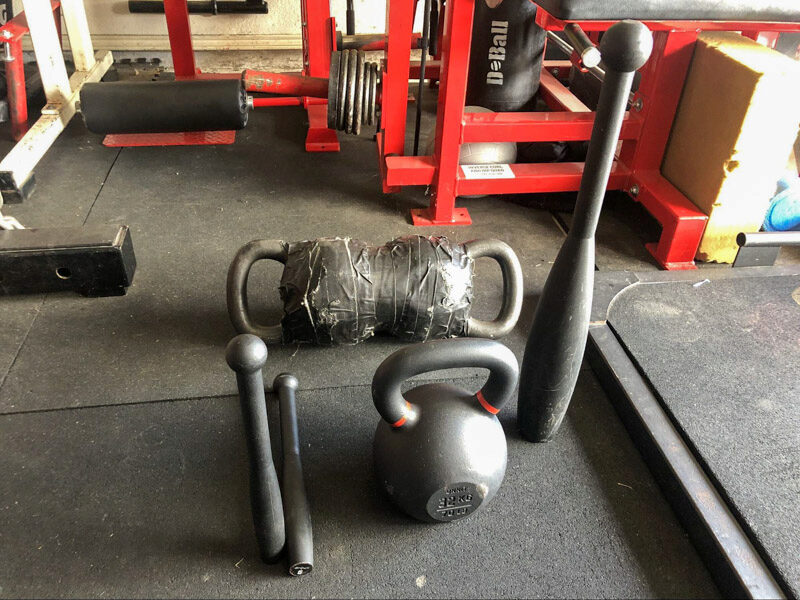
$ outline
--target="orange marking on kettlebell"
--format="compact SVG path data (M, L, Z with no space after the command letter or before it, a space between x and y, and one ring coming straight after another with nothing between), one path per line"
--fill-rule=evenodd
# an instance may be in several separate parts
M407 420L407 418L405 415L402 417L394 423L392 425L393 428L398 428L405 424ZM407 401L406 403L406 411L410 411L411 407L409 403Z
M479 390L476 395L476 396L480 403L482 407L490 413L494 415L498 414L500 409L498 409L489 404L483 395L481 390Z

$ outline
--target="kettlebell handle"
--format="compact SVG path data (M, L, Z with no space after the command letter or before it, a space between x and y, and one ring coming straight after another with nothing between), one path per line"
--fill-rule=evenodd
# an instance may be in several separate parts
M509 334L519 319L523 300L523 278L521 266L518 258L510 246L500 240L492 239L467 241L464 245L467 256L474 260L483 257L493 258L500 265L503 281L503 299L501 309L497 318L492 321L484 321L469 317L467 322L465 334L469 337L494 339L503 337Z
M282 328L280 324L267 326L258 324L251 320L247 300L247 283L250 271L254 263L260 260L274 260L285 265L288 256L286 243L279 240L254 240L242 247L237 253L229 268L226 288L227 304L229 316L237 332L256 335L268 343L280 343L282 339Z
M412 345L395 352L383 361L376 371L372 384L373 401L382 418L394 428L414 425L419 415L418 407L407 402L401 393L401 385L407 378L437 370L466 367L486 368L491 372L485 384L476 394L476 402L490 414L497 414L515 390L520 370L515 355L503 344L489 339L469 338L459 338L433 341Z

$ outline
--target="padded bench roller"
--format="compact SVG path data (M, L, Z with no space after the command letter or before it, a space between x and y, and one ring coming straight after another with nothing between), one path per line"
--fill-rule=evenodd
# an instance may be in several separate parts
M643 21L678 20L748 22L800 22L800 2L795 0L619 0L538 0L534 2L555 18L566 20L592 20L613 21L625 19L633 19Z

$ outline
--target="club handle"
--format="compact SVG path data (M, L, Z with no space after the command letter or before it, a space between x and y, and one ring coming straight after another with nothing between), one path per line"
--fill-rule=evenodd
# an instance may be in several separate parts
M272 455L263 381L261 370L267 362L267 347L259 337L249 334L242 334L232 339L226 350L226 359L231 369L235 371L246 435L249 461L251 505L256 536L261 557L264 562L272 563L277 561L285 545L284 513L281 500L281 493Z
M278 395L280 407L281 431L283 454L283 495L289 574L293 576L299 576L309 573L313 568L313 537L310 510L305 487L300 456L300 448L295 393L298 387L298 379L290 374L284 373L277 376L273 384L273 391Z

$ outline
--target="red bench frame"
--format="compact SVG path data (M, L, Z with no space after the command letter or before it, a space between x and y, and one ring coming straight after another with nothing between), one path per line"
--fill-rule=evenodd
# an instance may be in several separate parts
M550 141L589 140L594 115L560 83L555 73L568 71L569 62L546 62L540 90L551 108L560 112L538 113L464 114L464 109L475 0L447 0L441 39L441 60L430 63L425 74L440 80L434 156L405 156L408 73L415 74L407 41L413 32L413 0L389 0L387 7L389 39L383 63L382 98L382 128L377 140L384 192L392 192L408 185L429 185L430 207L411 211L415 225L459 225L472 223L467 210L454 205L459 195L577 191L584 164L578 163L510 165L514 179L468 179L458 164L461 143L473 141ZM661 175L660 168L698 33L703 30L742 31L754 39L758 32L800 31L799 23L669 21L646 23L654 34L655 50L642 71L641 83L621 136L623 141L608 188L626 191L659 221L663 227L659 243L647 246L660 265L667 269L691 269L708 217ZM566 23L539 9L536 22L546 30L563 30ZM575 21L587 32L605 31L613 22Z

